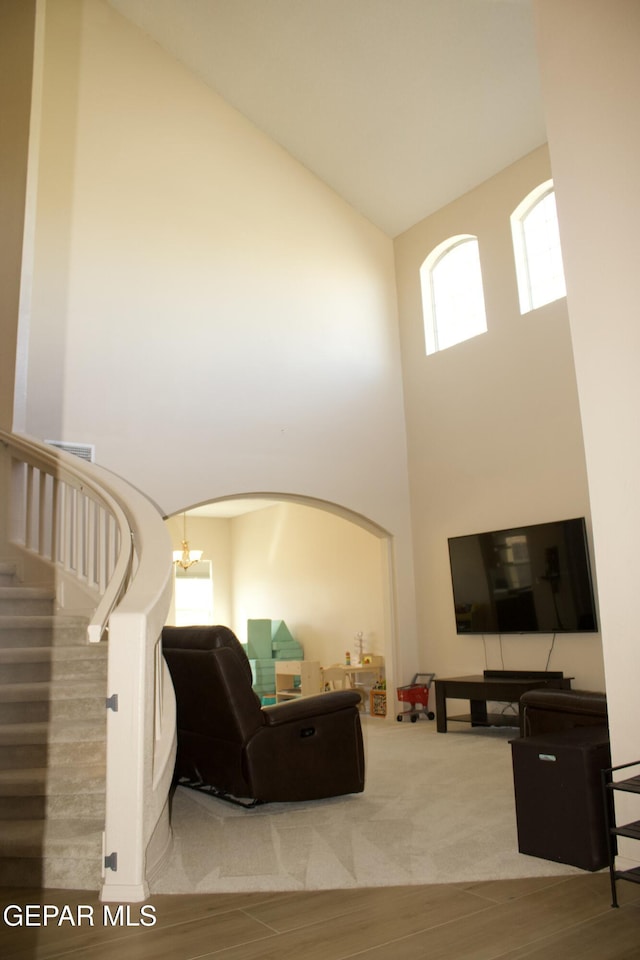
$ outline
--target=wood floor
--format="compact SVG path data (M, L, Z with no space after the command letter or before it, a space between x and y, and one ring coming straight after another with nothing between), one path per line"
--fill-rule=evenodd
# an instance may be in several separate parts
M640 886L624 882L618 885L620 909L611 909L608 873L586 874L562 878L311 892L154 896L145 904L132 905L118 913L117 904L108 905L114 926L104 914L105 906L86 891L1 889L0 956L3 960L39 960L43 958L146 960L347 960L516 960L635 960L640 957ZM45 903L51 918L45 927L42 922ZM21 918L32 925L10 926Z

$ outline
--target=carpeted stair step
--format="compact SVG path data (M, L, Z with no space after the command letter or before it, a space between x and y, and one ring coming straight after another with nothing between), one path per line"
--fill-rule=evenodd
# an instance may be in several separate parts
M18 770L0 770L0 823L12 820L99 820L104 824L105 798L104 765L91 765L51 769L43 767Z
M73 878L78 889L96 889L100 882L100 865L102 846L103 821L80 821L73 819L44 821L26 820L0 821L0 884L20 886L29 885L52 887L68 884L69 878Z
M55 595L54 591L49 588L16 586L0 586L0 614L6 616L50 615L54 613Z
M14 561L0 560L0 586L6 586L17 585L17 566Z
M104 825L105 817L105 805L104 772L100 786L95 792L86 792L82 794L48 794L44 793L27 795L16 794L2 795L0 785L0 821L19 819L52 820L72 818L86 820L100 820Z
M55 796L82 796L91 794L104 793L104 766L100 764L49 768L42 767L7 770L0 770L0 797Z
M0 614L0 648L63 645L84 645L87 641L87 631L88 621L86 617L70 615L33 615L25 616Z
M85 890L97 891L101 884L100 858L93 857L85 860L74 860L60 856L43 860L34 858L0 858L0 887L12 887Z
M75 681L0 684L0 724L38 722L62 720L76 720L81 723L87 720L95 720L104 717L105 703L105 684L102 680L85 682Z
M105 744L100 742L94 743L87 742L73 745L63 744L39 744L0 746L0 769L18 769L57 764L63 766L78 763L106 763L106 751Z
M0 769L17 769L50 765L96 764L106 762L106 722L104 718L79 724L75 721L59 721L55 723L17 723L0 725Z
M88 856L100 857L103 825L100 821L79 821L72 819L68 820L45 821L19 820L0 822L0 857L45 857L63 853L67 859L83 859Z
M90 644L86 643L82 645L62 646L0 648L0 677L3 683L26 682L44 682L60 680L85 680L106 678L108 650L105 644Z
M0 725L0 746L15 743L23 745L37 743L43 743L67 745L85 742L91 743L104 740L106 735L106 711L100 719L88 721L83 724L79 724L73 720L59 720L55 722L41 723L19 723Z

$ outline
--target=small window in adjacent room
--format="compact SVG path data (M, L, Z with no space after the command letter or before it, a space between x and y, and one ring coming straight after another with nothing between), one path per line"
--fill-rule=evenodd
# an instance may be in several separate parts
M424 262L420 270L426 345L426 354L432 354L486 332L487 328L482 278L477 237L468 235L461 235L449 239L434 249Z
M550 179L532 191L518 206L511 216L511 224L521 312L523 314L565 296L566 292L554 189Z
M175 625L180 626L213 624L213 590L212 567L211 561L199 561L184 569L176 564L174 585L175 595Z

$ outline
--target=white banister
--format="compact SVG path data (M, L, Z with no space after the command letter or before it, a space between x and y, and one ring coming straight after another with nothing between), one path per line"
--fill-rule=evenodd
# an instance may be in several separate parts
M26 576L39 582L47 578L55 584L59 608L88 615L87 641L97 643L108 636L108 698L117 695L117 710L107 709L106 817L103 849L110 865L103 870L102 900L139 901L148 895L148 875L170 841L168 803L176 746L175 699L168 671L161 653L160 636L169 609L172 584L171 543L158 509L134 488L102 468L27 437L0 431L0 491L5 507L0 520L0 543L20 564Z
M109 615L130 584L134 552L130 528L121 496L109 491L115 480L108 473L73 456L23 436L0 433L3 446L8 455L11 480L9 542L24 552L24 557L34 568L40 563L56 567L61 577L73 583L86 598L86 607L90 613L88 635L91 642L99 642L107 626ZM114 536L105 539L103 556L94 548L101 524L112 524Z

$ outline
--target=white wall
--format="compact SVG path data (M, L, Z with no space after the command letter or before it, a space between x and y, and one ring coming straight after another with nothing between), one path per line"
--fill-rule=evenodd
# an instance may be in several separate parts
M560 5L549 0L536 0L539 54L567 282L569 310L584 431L599 585L600 607L614 763L638 760L640 650L637 625L637 547L640 530L638 475L640 471L640 437L637 424L640 408L638 285L640 199L638 172L640 161L640 115L637 108L640 89L640 5L634 0L565 0Z
M543 146L419 224L395 240L409 448L419 626L423 664L441 675L480 673L483 668L546 669L552 636L465 637L456 635L447 542L448 537L578 516L589 517L589 499L567 308L565 299L520 316L509 217L526 194L551 176L548 151ZM463 233L478 235L489 332L436 354L426 357L419 273L421 264L434 247L448 238ZM604 683L600 636L558 634L548 667L575 677L574 686L602 690Z
M392 242L101 0L61 0L48 6L35 299L30 358L28 429L35 436L96 443L97 460L150 494L167 514L219 497L242 493L292 493L334 503L368 518L391 533L396 566L397 612L407 672L415 665L415 623L406 452Z

